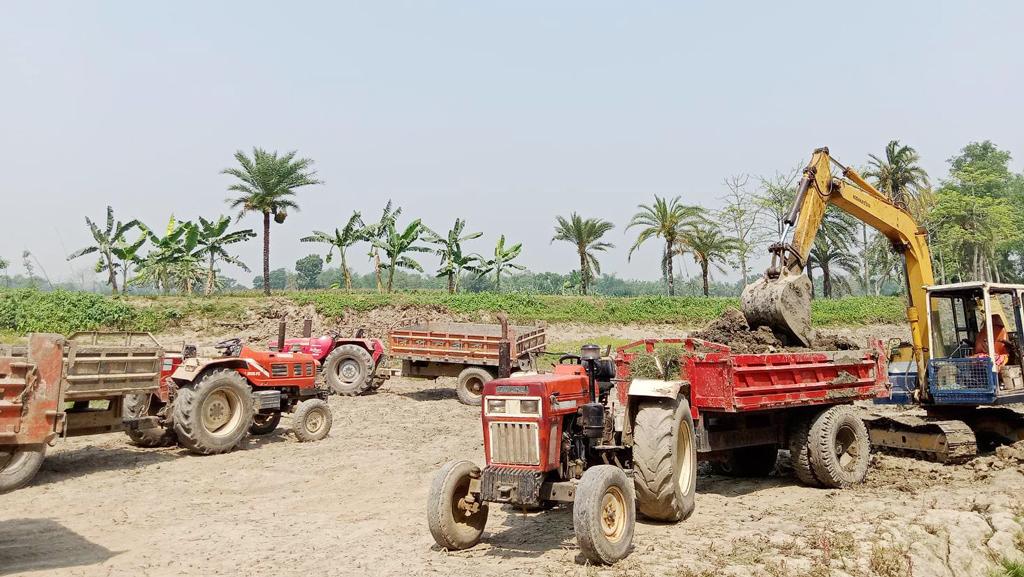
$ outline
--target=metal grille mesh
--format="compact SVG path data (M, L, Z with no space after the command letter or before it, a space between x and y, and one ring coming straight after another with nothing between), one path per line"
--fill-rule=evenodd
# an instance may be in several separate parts
M520 422L491 422L489 427L491 450L491 462L496 463L515 465L539 465L539 444L538 427L536 423Z

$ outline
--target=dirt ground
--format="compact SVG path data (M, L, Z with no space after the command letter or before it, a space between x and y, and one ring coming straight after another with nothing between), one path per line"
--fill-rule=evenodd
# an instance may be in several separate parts
M1023 558L1024 451L984 457L966 465L951 467L876 454L865 485L847 491L803 488L784 470L765 479L739 480L701 473L695 515L680 524L638 523L633 554L612 569L581 566L569 508L530 514L493 507L482 544L467 552L438 551L426 527L425 506L429 482L438 468L451 459L483 460L478 410L459 404L450 383L394 379L372 396L330 399L335 418L332 434L323 442L299 445L290 434L287 418L272 436L248 439L240 449L225 455L198 458L176 448L151 450L132 447L120 433L59 441L31 486L0 497L0 576L161 576L492 575L710 576L714 575L819 576L986 576L998 557ZM876 336L899 332L899 327L872 327L854 332ZM560 339L588 336L554 327Z

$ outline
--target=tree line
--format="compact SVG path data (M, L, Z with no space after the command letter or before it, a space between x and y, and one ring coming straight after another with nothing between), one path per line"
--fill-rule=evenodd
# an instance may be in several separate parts
M413 285L457 291L524 289L524 278L536 290L583 294L624 289L621 283L636 283L629 289L644 294L653 287L669 295L677 295L677 283L694 283L704 296L736 290L761 273L750 264L784 233L784 221L795 196L801 167L764 177L741 174L725 178L721 209L714 210L684 203L679 195L640 204L623 229L635 235L626 259L650 243L658 243L661 281L645 285L601 274L601 254L614 247L608 236L616 224L576 213L554 217L552 242L571 244L577 258L567 273L528 273L518 261L524 246L500 236L490 250L474 253L470 244L483 236L457 217L449 229L436 231L417 219L403 221L402 209L388 200L377 219L367 219L355 211L333 231L312 230L301 242L324 245L324 258L314 255L298 260L294 274L270 266L271 224L283 224L289 213L299 210L297 191L321 184L310 158L255 149L250 154L236 152L236 165L221 171L234 178L227 201L239 220L251 212L262 218L263 267L254 283L266 293L278 287L324 288L324 265L338 259L336 278L325 286L346 290L369 289L384 293ZM859 171L891 201L907 210L927 230L938 282L969 280L1020 281L1024 275L1024 175L1010 170L1011 155L989 141L969 143L948 161L950 174L934 186L915 149L893 139L879 155L870 154ZM148 287L159 292L208 293L235 286L220 275L219 265L226 263L250 270L230 249L259 235L251 229L232 229L233 218L223 215L213 220L177 221L173 216L161 232L136 220L120 222L109 206L103 227L85 218L94 242L68 256L69 260L92 254L97 256L96 268L114 294L132 287ZM806 270L823 297L851 294L889 294L903 292L902 260L886 238L831 206L810 252ZM356 245L365 245L372 270L368 278L351 272L349 251ZM679 257L691 259L700 274L695 280L678 277L673 264ZM430 254L439 260L431 282L418 254ZM739 272L739 283L714 282L713 273ZM10 265L0 258L0 272Z

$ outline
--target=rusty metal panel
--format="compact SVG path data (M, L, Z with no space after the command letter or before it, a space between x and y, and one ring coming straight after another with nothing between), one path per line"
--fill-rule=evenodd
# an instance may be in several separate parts
M36 444L50 442L63 429L63 400L64 336L52 334L32 334L24 355L0 357L0 444Z

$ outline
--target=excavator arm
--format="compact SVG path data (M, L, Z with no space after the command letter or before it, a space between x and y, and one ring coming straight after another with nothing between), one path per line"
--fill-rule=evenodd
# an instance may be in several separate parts
M764 277L745 287L742 298L743 311L751 326L765 325L806 345L810 342L810 307L811 283L803 271L828 205L832 204L882 233L904 257L909 301L906 313L911 329L914 354L920 375L924 374L929 320L926 314L926 286L934 283L926 232L906 210L894 204L851 168L842 165L830 156L827 147L815 150L810 162L804 170L793 205L785 220L786 232L778 243L771 245L772 262ZM841 169L842 179L832 175L833 165Z

